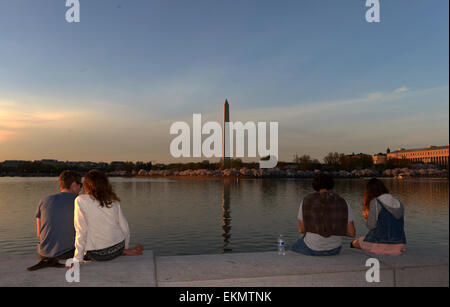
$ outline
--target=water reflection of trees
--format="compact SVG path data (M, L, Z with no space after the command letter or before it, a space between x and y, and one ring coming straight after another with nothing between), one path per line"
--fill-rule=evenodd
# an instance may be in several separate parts
M399 197L406 204L420 205L429 207L440 208L446 203L448 209L449 187L448 181L440 180L385 180L386 185L391 192Z
M440 207L447 202L448 205L449 191L449 185L447 180L414 180L382 179L391 194L406 202L428 204L432 206ZM345 179L336 181L335 191L345 198L346 194L356 202L358 198L362 204L362 196L364 192L367 180L355 179Z

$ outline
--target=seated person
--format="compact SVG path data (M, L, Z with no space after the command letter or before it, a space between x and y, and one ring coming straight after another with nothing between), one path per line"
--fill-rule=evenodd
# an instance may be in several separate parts
M74 201L81 189L81 177L78 173L68 170L61 173L58 180L61 193L49 196L41 200L37 208L36 214L37 228L37 235L40 241L37 247L37 252L42 261L27 270L32 271L42 268L51 266L58 267L65 267L59 264L59 259L67 259L72 258L74 254L75 230L73 223L74 217Z
M390 194L383 182L374 178L367 183L363 201L363 216L369 231L367 235L351 242L351 247L357 248L375 254L393 256L398 256L406 251L404 244L406 243L406 236L404 230L404 208L402 203Z
M137 256L142 254L143 248L141 244L129 249L130 233L128 223L122 212L119 201L120 200L115 193L106 175L100 171L96 170L91 170L86 175L84 181L83 194L79 196L75 199L75 206L74 223L76 232L74 261L82 262L86 260L104 261L111 260L121 255Z
M331 191L334 186L334 182L331 176L323 174L319 174L313 180L312 184L313 188L316 192L306 196L300 205L298 214L299 226L299 232L305 235L293 245L292 250L299 253L315 256L329 256L339 254L342 246L342 236L355 237L355 229L353 221L351 208L345 200L337 194Z

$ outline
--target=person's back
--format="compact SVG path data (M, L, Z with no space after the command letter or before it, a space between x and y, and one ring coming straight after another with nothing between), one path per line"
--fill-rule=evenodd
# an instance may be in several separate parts
M392 194L385 193L373 199L370 203L370 212L367 224L369 231L365 238L365 242L378 243L395 244L406 243L406 236L404 230L404 208L400 201L391 195Z
M128 223L122 212L120 205L120 200L113 190L106 175L102 172L97 170L90 170L86 175L84 181L84 194L77 197L75 201L74 224L76 232L75 245L75 252L73 258L74 262L82 263L84 260L105 261L111 260L119 256L124 255L136 256L142 255L143 245L138 245L129 249L130 233Z
M298 215L299 225L299 232L305 235L296 242L292 248L293 251L308 255L323 256L335 255L339 253L342 245L342 236L355 236L355 232L351 208L345 200L337 194L330 191L334 186L334 181L330 176L321 174L314 178L312 186L316 192L309 195L301 202Z
M65 171L61 173L58 181L61 193L49 196L40 201L35 214L37 227L37 236L40 240L36 250L41 261L37 264L27 269L32 271L50 266L58 266L58 260L72 258L75 250L74 245L75 240L74 215L74 201L82 186L81 177L78 173L71 171Z
M305 197L301 206L302 214L298 217L303 219L305 230L305 242L311 249L319 251L330 250L340 247L342 244L342 236L346 236L348 222L352 222L352 217L351 210L346 201L336 193L326 192L316 192Z
M125 245L128 246L130 235L128 225L126 220L122 213L119 202L115 201L111 203L110 207L100 206L100 203L88 194L84 194L77 197L75 201L75 212L77 212L75 219L75 225L78 232L77 242L83 242L83 250L86 251L103 249L114 245L125 240Z
M75 235L75 229L73 224L74 216L74 202L76 195L69 192L63 192L49 196L41 200L36 211L36 218L40 219L39 242L37 249L39 256L50 258L55 258L74 249Z
M388 189L380 179L372 178L367 182L363 201L363 216L369 231L365 237L361 237L351 243L351 247L358 248L376 254L394 256L398 256L405 252L406 235L404 229L404 207L402 203L390 194Z

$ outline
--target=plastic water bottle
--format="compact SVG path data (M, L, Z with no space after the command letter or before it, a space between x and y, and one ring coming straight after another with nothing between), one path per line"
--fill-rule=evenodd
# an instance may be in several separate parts
M283 239L283 237L284 236L280 235L277 242L278 248L278 255L284 255L286 254L285 249L285 243Z

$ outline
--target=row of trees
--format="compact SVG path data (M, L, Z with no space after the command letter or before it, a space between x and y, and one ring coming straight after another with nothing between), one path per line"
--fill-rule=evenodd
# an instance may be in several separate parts
M332 153L331 152L324 157L324 164L329 167L333 168L349 170L358 169L365 169L373 167L373 159L371 155L363 154L362 153L357 155L353 154L351 155L347 155L340 153L336 152Z
M116 172L125 172L130 173L135 172L139 172L139 170L178 170L178 171L203 169L214 170L222 169L222 162L212 163L207 160L199 162L182 163L160 164L152 164L152 162L123 162L97 163L91 162L43 163L39 161L22 161L13 166L5 163L0 163L0 175L46 175L57 176L63 171L69 169L76 171L82 174L84 174L91 169L98 169L107 173ZM230 167L235 169L246 168L253 169L259 167L259 164L255 162L247 163L238 158L230 160Z
M192 170L204 169L211 170L217 170L222 168L222 160L217 163L211 163L208 159L200 162L180 163L173 163L165 165L161 164L156 165L151 169L179 170L177 171ZM253 162L244 162L239 157L234 159L230 159L230 168L239 169L244 168L255 169L259 167L259 163Z
M217 170L222 168L222 162L212 163L207 160L199 162L160 164L152 164L152 162L121 162L101 163L87 162L47 163L43 163L39 161L30 162L24 161L12 166L5 163L0 163L0 175L59 175L63 170L70 169L77 171L83 174L92 169L99 169L107 173L120 171L124 171L128 173L139 172L139 170L174 170L178 171L203 169L212 170ZM410 167L411 163L407 160L388 160L386 165L374 165L372 156L364 154L357 154L347 155L335 152L331 152L324 157L324 163L312 158L308 155L294 155L293 163L289 163L280 161L277 167L281 169L294 166L299 170L306 171L318 170L337 171L342 170L351 171L357 169L368 169L373 168L380 172L390 169ZM259 162L243 162L240 158L230 159L230 168L237 169L245 168L250 169L259 169Z
M312 159L307 155L300 156L296 155L293 160L297 164L299 169L304 170L308 170L324 168L331 171L340 170L345 170L350 171L356 169L367 169L374 168L378 171L383 171L387 169L403 168L411 166L411 162L406 159L397 159L387 160L387 163L382 165L374 165L373 159L371 155L363 154L362 153L358 154L346 155L342 153L334 152L329 152L324 158L324 163L322 164L316 159Z
M116 162L108 163L80 162L43 163L39 161L22 161L13 166L4 163L0 163L0 175L51 175L58 176L63 171L69 169L76 171L83 174L92 169L98 169L105 172L122 171L130 172L135 171L139 171L140 169L151 170L153 166L151 162Z

